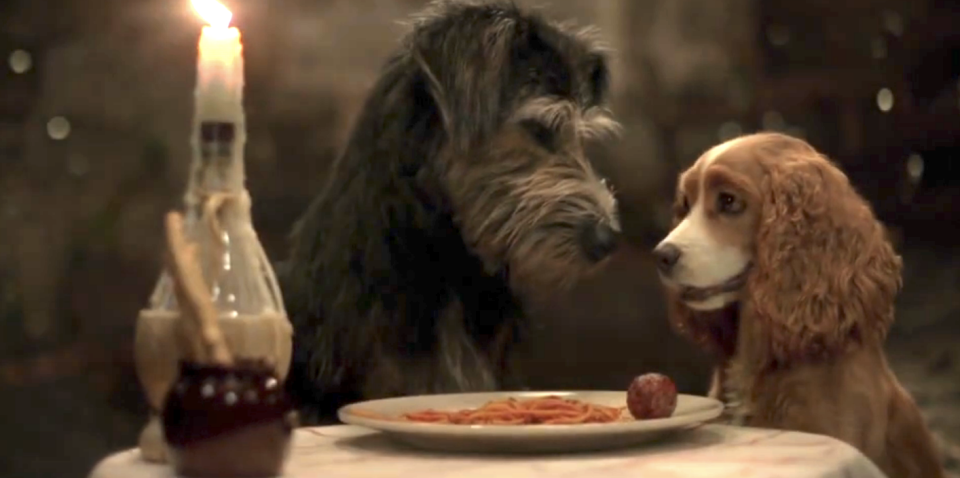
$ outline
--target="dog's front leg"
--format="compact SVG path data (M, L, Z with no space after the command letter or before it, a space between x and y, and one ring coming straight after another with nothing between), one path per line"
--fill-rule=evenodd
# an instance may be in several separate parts
M711 383L707 397L722 401L725 399L724 386L726 371L726 366L722 364L715 367L712 374Z
M714 367L712 375L711 384L707 396L714 399L718 400L723 403L725 408L724 413L708 423L729 424L732 420L732 410L727 409L727 405L726 401L727 397L726 389L727 371L727 363L725 361Z

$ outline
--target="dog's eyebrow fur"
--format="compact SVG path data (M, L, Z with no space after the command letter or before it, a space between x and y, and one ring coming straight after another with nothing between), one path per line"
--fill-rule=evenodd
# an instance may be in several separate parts
M594 25L590 25L582 26L571 20L560 22L555 25L560 31L570 35L586 46L588 50L600 54L609 54L614 51L604 39L600 28Z
M613 119L609 111L605 108L598 106L593 106L584 111L581 116L578 125L578 131L582 136L590 138L604 138L618 136L622 128L619 122Z
M608 110L602 107L594 106L583 110L571 101L553 96L541 96L527 101L520 106L510 120L515 122L526 121L535 121L552 130L559 129L562 125L573 122L579 135L586 138L605 138L619 135L621 128L620 124L612 118Z

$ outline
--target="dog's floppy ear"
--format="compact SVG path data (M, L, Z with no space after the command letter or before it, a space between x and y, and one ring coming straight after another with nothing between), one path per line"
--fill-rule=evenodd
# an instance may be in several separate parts
M450 114L446 99L447 94L445 89L437 77L429 63L426 61L418 48L415 46L411 49L410 56L411 60L416 67L419 75L441 119L445 131L449 134L453 133Z
M299 291L312 291L323 285L324 271L311 269L316 257L334 258L362 263L370 276L386 275L390 268L391 252L387 244L380 240L366 244L342 244L319 238L322 231L335 227L356 227L358 232L342 231L337 237L396 237L407 223L423 223L432 220L432 215L442 200L427 179L433 175L428 169L431 159L437 156L446 135L442 123L443 111L424 71L407 49L389 60L371 90L357 118L342 156L332 166L331 178L360 178L338 184L330 184L316 198L293 230L291 262L296 265L289 273L284 295L296 300ZM376 198L381 214L363 216L348 224L330 224L341 212L329 209L342 203L329 200L325 195L349 195L357 183L373 189L366 194ZM324 250L329 248L336 249L360 248L362 257L350 259L345 252L337 253ZM421 199L420 203L399 199L411 197ZM413 203L430 207L412 207ZM385 233L380 230L392 230L393 234ZM287 307L297 310L296 303ZM311 303L299 308L317 306Z
M886 238L883 226L877 221L869 205L854 189L845 174L805 142L778 134L758 145L755 152L766 172L761 189L763 195L754 271L748 281L749 297L741 328L750 347L756 347L768 364L785 365L792 361L820 358L841 351L851 343L877 343L883 340L893 320L895 298L901 286L901 261Z
M430 319L416 315L391 313L370 308L399 307L398 303L385 303L366 300L361 304L341 304L321 303L325 298L348 297L402 296L397 290L406 279L395 275L398 261L410 261L429 256L433 243L416 236L443 216L444 199L434 183L433 166L446 137L442 119L443 111L423 69L406 49L388 61L360 111L343 154L333 164L329 182L300 219L291 236L290 266L281 276L285 302L295 328L296 355L291 374L302 393L335 394L355 370L363 370L373 347L389 340L402 341L415 334L423 336L434 333ZM384 338L370 336L380 330L398 330L397 335ZM419 339L412 342L427 344L433 339ZM343 355L338 351L353 351L352 355Z

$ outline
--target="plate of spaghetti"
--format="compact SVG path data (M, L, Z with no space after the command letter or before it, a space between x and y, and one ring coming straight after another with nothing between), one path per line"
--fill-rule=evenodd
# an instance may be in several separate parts
M627 393L622 391L557 391L553 392L502 392L413 396L362 402L346 406L339 410L339 418L345 423L374 429L415 447L444 451L531 453L585 451L628 446L657 440L668 435L688 429L717 417L722 413L723 406L718 400L690 395L677 395L676 407L668 417L637 420L627 409Z

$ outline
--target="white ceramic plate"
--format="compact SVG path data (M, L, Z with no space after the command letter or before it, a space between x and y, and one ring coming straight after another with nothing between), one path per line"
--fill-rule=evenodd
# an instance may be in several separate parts
M369 415L397 417L402 414L426 409L451 410L480 407L489 401L510 398L530 398L554 395L602 405L620 407L625 405L626 391L547 391L543 392L507 392L428 395L376 400L351 404L340 409L338 413L340 420L346 423L375 429L415 447L442 451L532 453L586 451L629 446L656 440L675 432L684 430L718 417L722 413L723 405L718 401L710 398L679 394L677 407L672 417L661 419L621 421L601 424L555 425L461 425L422 423L377 418Z

